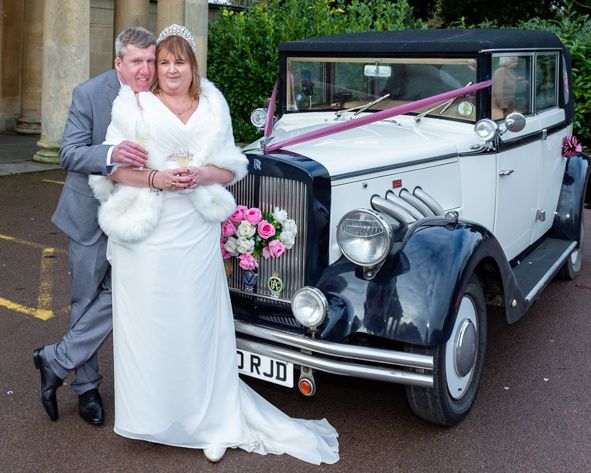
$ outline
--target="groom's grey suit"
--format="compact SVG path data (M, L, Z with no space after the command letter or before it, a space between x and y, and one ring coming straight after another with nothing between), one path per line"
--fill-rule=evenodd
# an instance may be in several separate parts
M72 281L70 329L59 343L45 347L44 352L46 360L58 376L65 378L69 371L75 370L76 376L70 387L79 395L98 386L102 378L98 372L96 352L108 337L112 329L110 267L106 259L106 237L98 225L97 216L98 204L88 184L88 174L107 175L110 170L107 164L107 156L110 146L101 144L104 140L111 117L112 104L120 88L120 83L115 70L110 70L83 83L74 90L60 150L61 165L68 173L52 222L70 238L69 262Z

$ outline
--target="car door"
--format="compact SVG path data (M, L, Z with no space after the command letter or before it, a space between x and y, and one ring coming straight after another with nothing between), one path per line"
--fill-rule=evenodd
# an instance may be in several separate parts
M493 57L493 118L501 121L510 113L516 111L524 114L527 119L526 127L518 133L506 132L501 136L499 148L496 158L496 196L494 232L505 252L507 259L511 260L530 245L538 205L541 157L541 146L539 138L535 136L539 131L539 123L532 114L532 101L531 86L533 54L501 54ZM496 80L510 80L511 84L501 86ZM502 99L495 100L495 94L503 95Z
M535 54L534 105L535 117L541 132L541 155L537 210L537 217L530 242L534 242L547 232L552 226L554 214L558 201L565 167L567 159L562 156L562 144L564 137L568 135L571 127L563 127L557 130L555 126L565 122L565 111L558 107L559 61L559 52L545 52Z

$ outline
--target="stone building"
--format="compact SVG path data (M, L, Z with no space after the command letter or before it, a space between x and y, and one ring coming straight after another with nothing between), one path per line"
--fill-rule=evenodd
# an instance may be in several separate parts
M173 23L185 24L194 34L198 48L198 59L201 71L206 73L207 43L207 21L219 13L218 9L232 2L224 0L112 0L0 0L0 50L2 54L0 64L0 133L12 130L21 133L41 135L34 161L58 162L57 155L73 87L85 80L113 67L114 37L127 26L142 25L156 33L164 26Z

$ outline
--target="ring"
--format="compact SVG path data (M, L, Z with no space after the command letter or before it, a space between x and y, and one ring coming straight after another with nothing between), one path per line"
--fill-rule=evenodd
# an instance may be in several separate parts
M174 180L171 185L173 188L176 187L176 183Z

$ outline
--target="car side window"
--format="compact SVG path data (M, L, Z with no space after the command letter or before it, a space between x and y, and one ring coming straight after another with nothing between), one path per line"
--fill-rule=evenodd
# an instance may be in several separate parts
M558 105L557 88L557 56L554 52L547 54L538 54L535 61L536 73L536 85L535 89L536 105L536 112L542 111Z
M493 73L492 84L492 119L497 120L503 119L510 113L517 111L526 115L532 113L531 89L531 67L532 57L528 55L503 54L493 57L492 62Z

